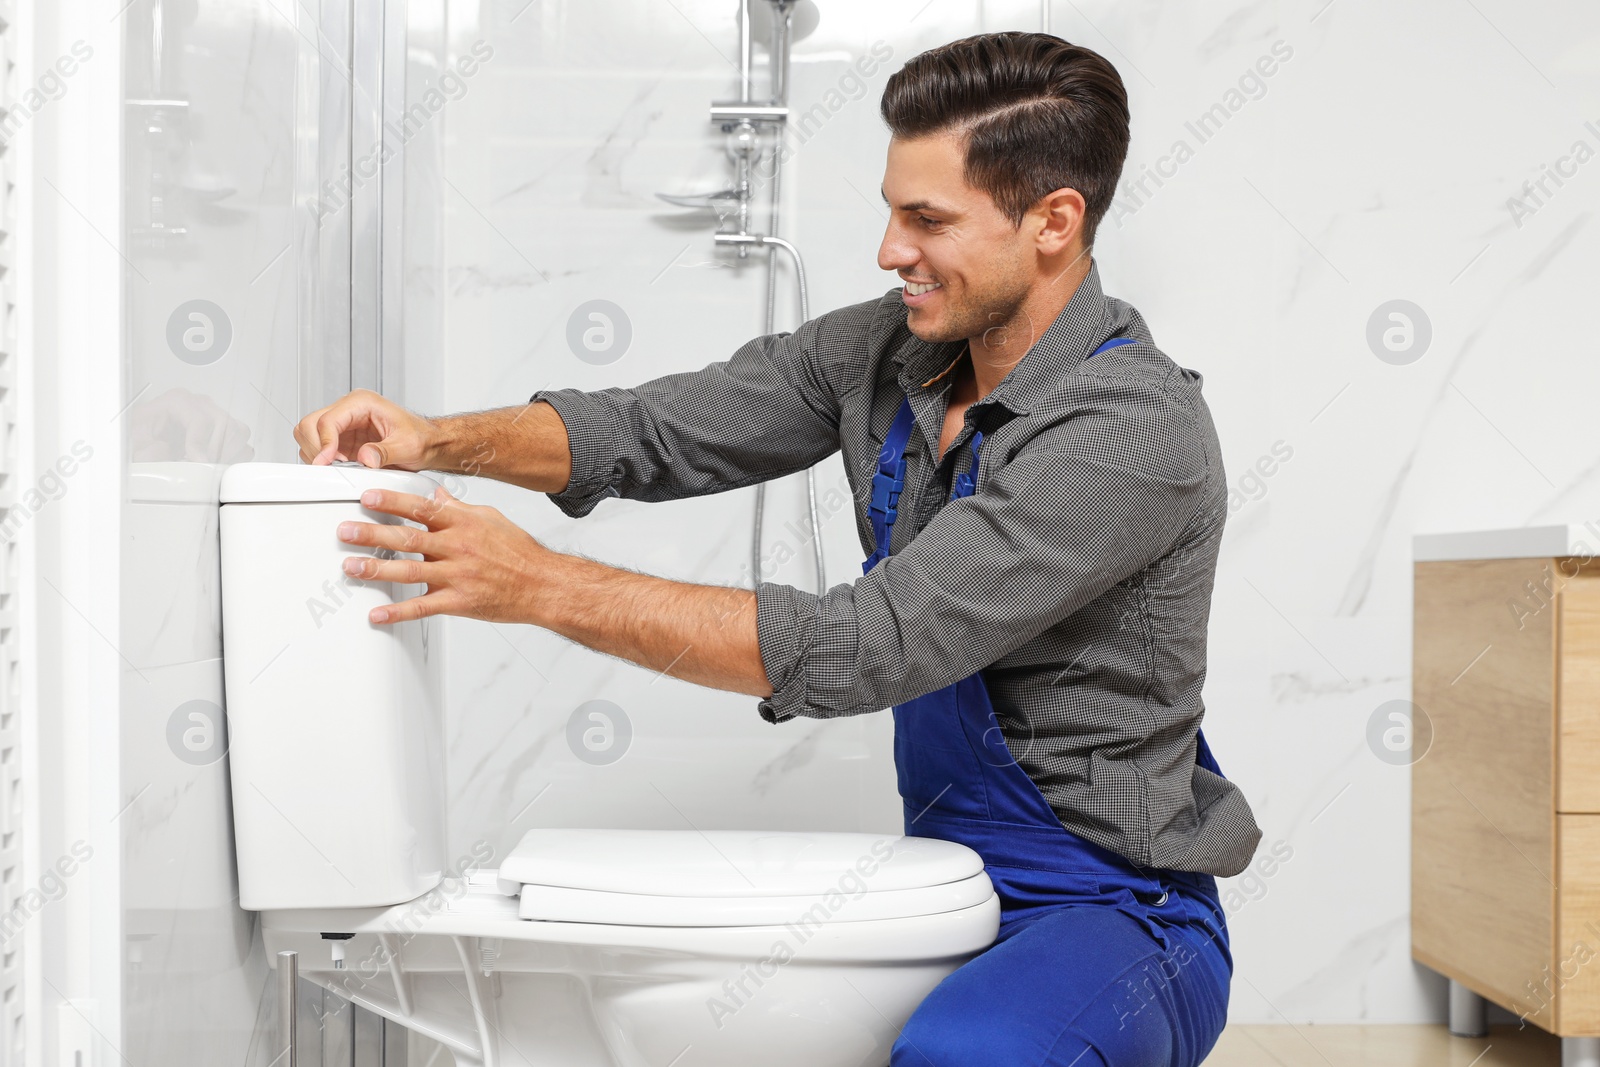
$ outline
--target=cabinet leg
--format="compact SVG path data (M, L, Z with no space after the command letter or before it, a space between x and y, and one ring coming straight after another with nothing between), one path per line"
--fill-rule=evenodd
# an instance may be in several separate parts
M1600 1067L1600 1037L1563 1037L1561 1041L1562 1053L1562 1067Z
M1482 1037L1487 1035L1487 1005L1486 1000L1465 986L1452 979L1449 983L1449 999L1448 1022L1449 1031L1452 1035L1462 1037ZM1592 1065L1584 1063L1583 1067L1600 1067L1600 1062Z

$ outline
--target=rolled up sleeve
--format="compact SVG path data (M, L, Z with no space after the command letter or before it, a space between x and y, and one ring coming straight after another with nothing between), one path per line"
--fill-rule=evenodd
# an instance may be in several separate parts
M1191 428L1166 437L1172 448L1125 462L1107 462L1103 438L1092 449L1049 447L1027 450L995 472L976 495L946 503L918 535L860 579L819 596L779 585L764 585L757 590L757 629L763 662L774 693L758 709L765 720L776 723L796 716L831 717L878 710L933 691L981 670L1070 615L1168 551L1181 538L1199 510L1206 480L1205 456L1183 444L1194 436Z
M716 493L759 483L807 468L838 449L839 396L818 358L821 348L838 360L851 354L840 338L866 339L857 322L867 305L837 310L806 323L793 334L767 334L742 345L730 358L697 371L664 376L629 389L539 391L530 400L549 402L565 422L572 455L572 473L566 489L549 497L571 517L586 515L603 499L620 496L650 502Z
M614 485L618 444L614 423L608 422L615 407L604 396L571 389L538 391L529 402L548 402L562 419L567 432L572 465L568 484L563 491L547 495L567 515L577 517L588 514L603 499L620 495Z

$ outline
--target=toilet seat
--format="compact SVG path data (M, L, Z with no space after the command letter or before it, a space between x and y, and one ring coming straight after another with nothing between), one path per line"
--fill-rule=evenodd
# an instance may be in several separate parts
M964 846L936 839L853 833L814 833L761 830L694 830L541 829L529 831L498 870L502 891L520 896L518 915L526 920L635 926L722 927L804 925L930 916L978 906L994 895L979 855Z
M990 898L994 893L987 875L981 872L965 880L931 887L852 894L844 893L831 902L826 894L802 896L696 897L614 893L525 884L520 891L519 916L526 920L641 926L718 927L745 926L773 926L793 923L846 922L930 916L972 907Z

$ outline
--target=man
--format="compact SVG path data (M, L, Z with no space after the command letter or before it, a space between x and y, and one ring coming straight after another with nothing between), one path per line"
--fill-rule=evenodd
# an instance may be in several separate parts
M1164 357L1135 309L1103 294L1090 249L1127 154L1128 113L1123 83L1102 56L1044 34L1002 33L968 38L917 56L887 82L881 109L892 133L882 191L891 213L878 264L901 275L905 288L743 345L728 361L624 390L539 392L527 406L439 419L420 418L364 391L306 417L295 431L305 461L475 472L546 493L571 516L585 515L608 496L658 501L732 489L802 470L840 449L854 489L867 573L820 596L768 582L751 591L672 582L549 551L489 507L375 491L365 505L427 527L345 523L339 536L354 544L423 554L423 561L352 558L346 568L361 579L427 583L427 595L372 612L379 624L444 613L543 626L592 648L708 686L755 695L768 722L894 709L896 766L909 832L960 841L980 852L1003 905L998 943L951 975L919 1006L894 1047L893 1064L1184 1067L1201 1062L1224 1025L1232 962L1214 878L1243 870L1261 836L1242 793L1223 777L1200 735L1207 615L1228 490L1199 376Z

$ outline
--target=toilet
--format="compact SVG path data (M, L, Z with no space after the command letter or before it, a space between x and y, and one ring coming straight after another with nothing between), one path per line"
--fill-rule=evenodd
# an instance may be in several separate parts
M339 521L399 522L359 506L359 493L372 487L429 495L437 484L426 476L358 467L248 463L227 468L220 486L224 677L240 907L256 913L269 958L294 950L300 975L451 1049L458 1064L488 1067L715 1067L758 1063L772 1067L880 1067L915 1006L948 974L991 944L999 928L999 905L978 854L950 841L890 834L739 830L532 829L503 857L482 846L451 857L446 839L443 743L436 618L383 627L366 621L370 608L418 594L419 588L345 579L341 559L371 551L344 544L334 534Z

